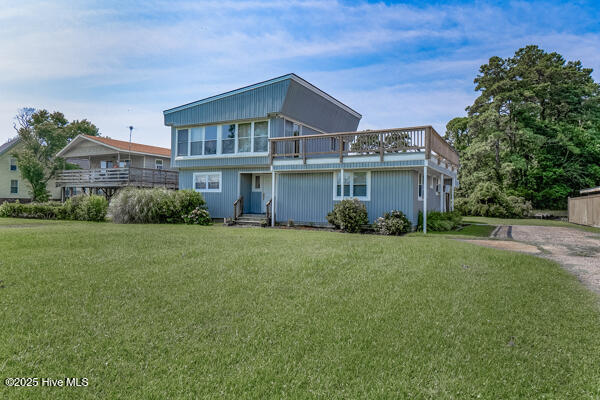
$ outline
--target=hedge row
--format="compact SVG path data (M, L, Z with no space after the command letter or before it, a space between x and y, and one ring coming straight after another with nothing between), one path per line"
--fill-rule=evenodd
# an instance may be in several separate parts
M81 195L68 199L64 204L57 202L35 203L28 203L22 204L18 201L13 203L5 202L0 206L0 217L26 218L37 219L60 220L99 221L104 221L107 213L108 203L104 197L95 195Z

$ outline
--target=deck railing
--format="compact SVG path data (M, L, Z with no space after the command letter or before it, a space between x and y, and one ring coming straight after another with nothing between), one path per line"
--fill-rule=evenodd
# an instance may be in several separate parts
M67 187L119 187L126 186L149 187L165 187L169 189L178 189L178 172L176 171L130 167L128 168L109 168L64 170L58 173L56 180L56 186Z
M438 163L444 162L454 167L458 167L459 159L457 152L430 126L417 127L377 130L371 130L355 132L347 132L271 138L270 159L302 159L305 164L307 158L329 157L336 156L342 162L344 157L366 155L379 155L381 162L386 154L393 154L411 152L424 152L426 159L436 158Z

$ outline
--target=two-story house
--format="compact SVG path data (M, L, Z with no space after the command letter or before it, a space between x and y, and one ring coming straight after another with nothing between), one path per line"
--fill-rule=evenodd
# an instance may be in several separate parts
M419 210L448 210L452 208L452 196L457 174L458 154L429 126L356 132L362 115L293 73L173 108L164 111L164 124L171 127L171 166L179 170L179 189L195 189L203 193L212 217L238 219L251 215L269 219L272 224L292 221L296 224L325 225L327 213L332 210L335 203L345 198L356 198L365 203L371 221L391 210L402 210L415 225Z
M26 202L31 201L31 185L22 177L17 160L13 155L22 148L21 140L16 137L0 145L0 203L7 201L15 201ZM54 180L50 180L47 185L48 190L50 195L50 199L55 200L60 199L60 190L55 188Z

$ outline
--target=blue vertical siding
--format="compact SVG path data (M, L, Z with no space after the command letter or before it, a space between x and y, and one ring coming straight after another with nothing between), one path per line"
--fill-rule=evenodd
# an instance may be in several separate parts
M291 219L297 223L305 223L326 224L326 213L332 210L335 202L333 198L333 172L320 172L318 173L287 173L279 174L277 178L277 200L276 216L277 222L284 223ZM404 212L414 225L417 221L414 205L414 196L415 190L413 173L407 170L371 171L371 196L369 201L364 201L371 222L385 213L394 209Z
M264 118L269 113L276 112L280 112L290 83L290 78L282 81L278 81L270 84L232 95L211 100L210 98L197 104L193 104L176 111L167 111L164 115L164 125L179 126L213 123L225 121L232 121L245 119Z
M333 177L331 172L327 173L288 173L277 175L276 214L276 221L283 223L292 220L297 223L307 223L326 224L326 214L333 209Z
M222 175L222 191L217 193L210 192L202 193L207 203L209 214L214 218L229 218L233 217L233 203L238 197L238 181L239 173L244 171L244 169L233 168L225 169L209 169L205 168L196 170L180 170L179 177L179 189L193 189L193 172L221 171ZM257 171L257 169L253 169L249 171ZM270 170L264 169L265 173Z
M414 225L417 221L413 206L413 195L415 189L412 172L405 170L387 170L385 171L371 171L371 196L370 201L365 202L370 222L372 222L386 212L393 210L401 210Z

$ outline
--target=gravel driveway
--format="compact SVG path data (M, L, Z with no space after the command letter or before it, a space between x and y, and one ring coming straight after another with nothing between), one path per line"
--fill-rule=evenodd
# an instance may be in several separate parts
M529 226L521 226L514 225L500 227L493 232L492 238L499 239L498 243L507 243L507 246L493 246L513 250L519 250L510 247L511 240L535 246L540 250L539 255L558 262L578 277L580 281L593 290L600 293L600 235L595 233L587 232L576 229L559 227Z

